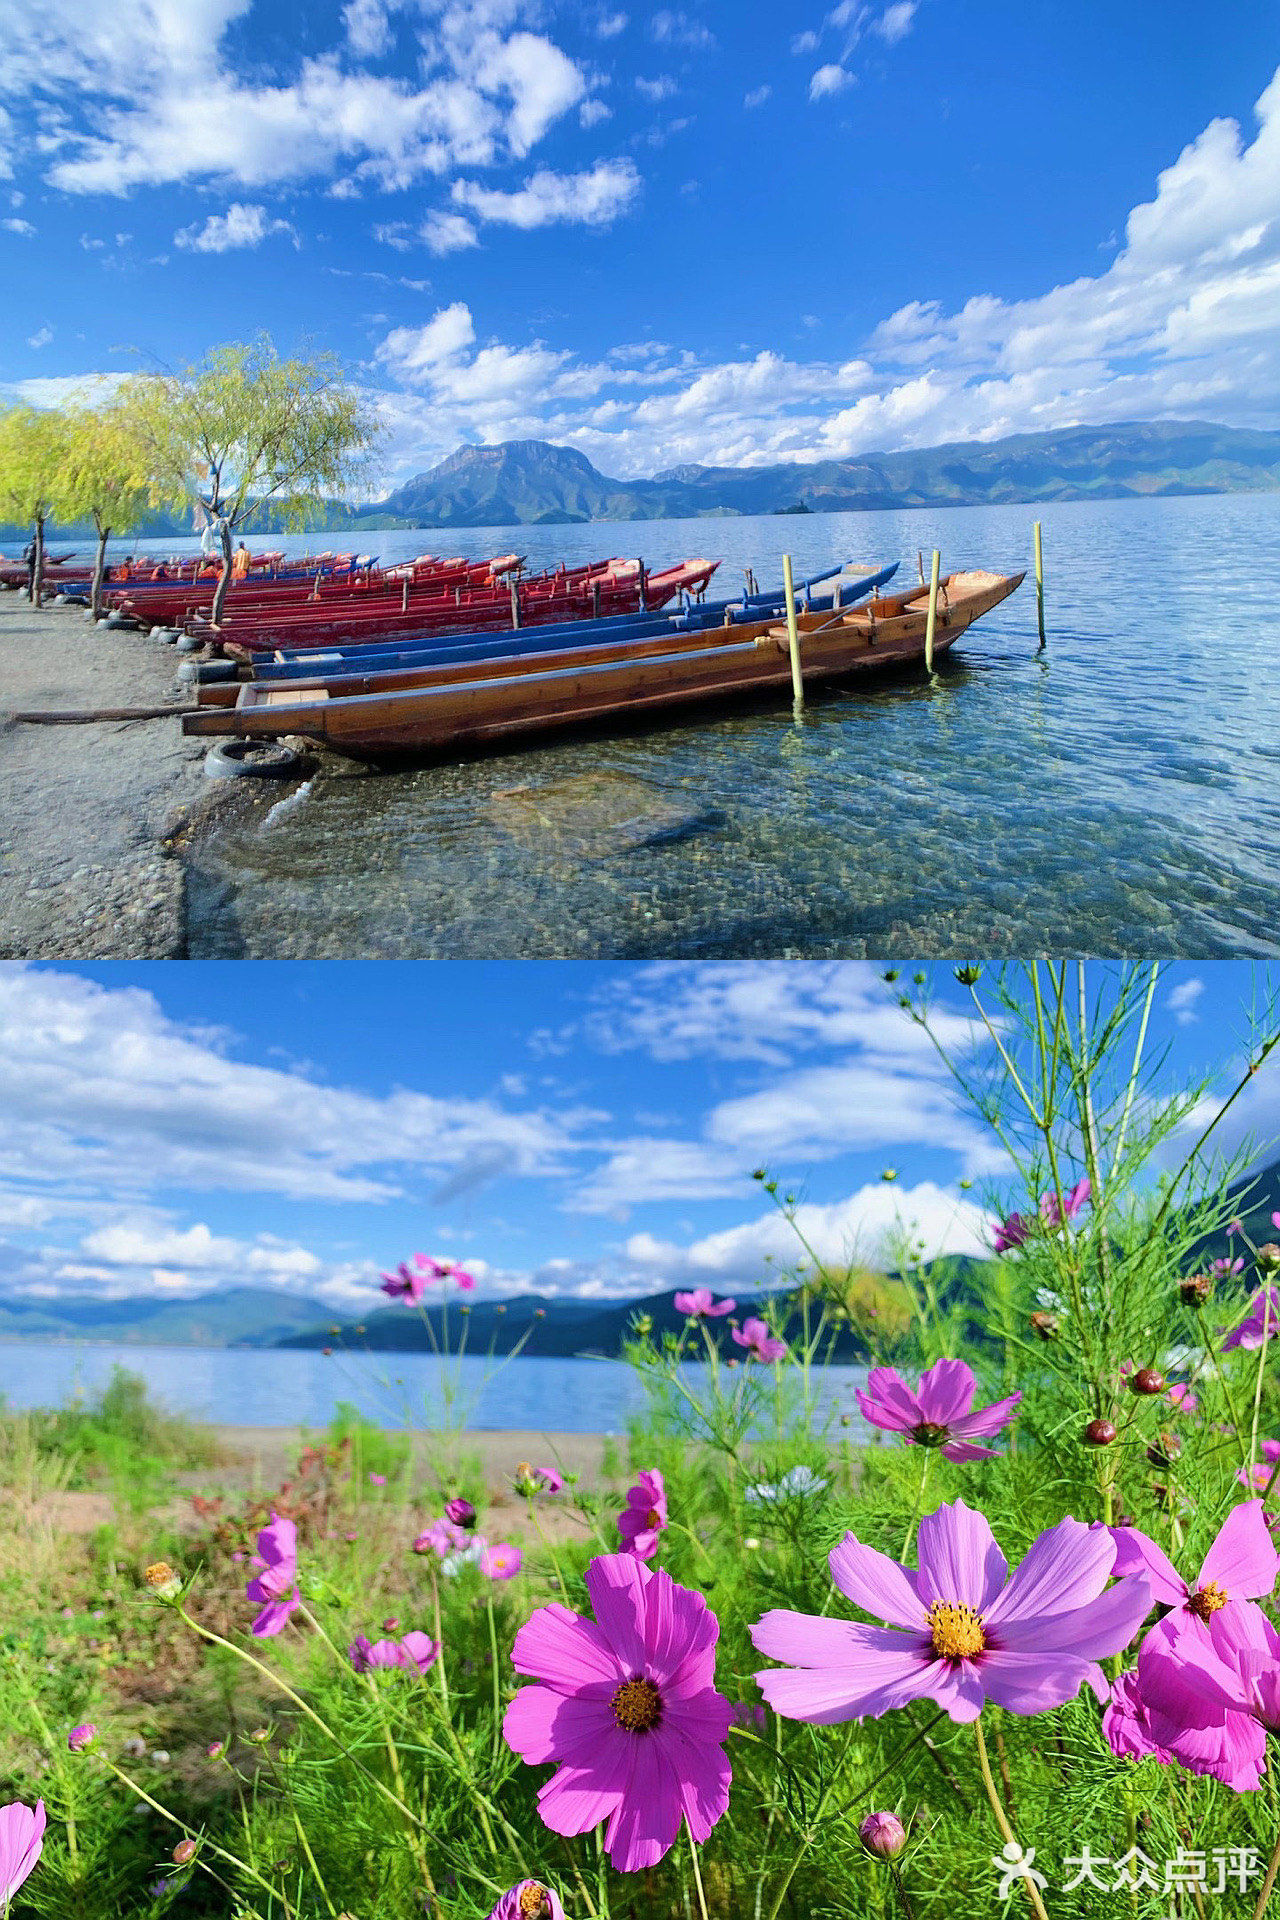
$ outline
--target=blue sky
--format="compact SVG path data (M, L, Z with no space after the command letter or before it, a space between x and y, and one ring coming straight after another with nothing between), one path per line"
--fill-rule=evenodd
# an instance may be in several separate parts
M0 967L0 1283L8 1294L175 1297L234 1284L280 1285L354 1312L372 1300L379 1269L416 1250L465 1259L492 1295L524 1290L628 1296L676 1284L757 1285L792 1242L749 1175L762 1162L804 1197L806 1230L826 1257L878 1259L896 1222L918 1229L930 1252L979 1250L986 1231L983 1201L1011 1198L989 1135L958 1106L934 1053L869 964L329 963ZM1262 975L1244 962L1167 968L1156 995L1150 1047L1170 1050L1165 1084L1189 1084L1211 1068L1238 1072ZM1250 1136L1274 1159L1280 1132L1280 1072L1268 1068L1239 1101L1225 1144ZM928 969L942 1031L956 1050L975 1046L967 999L945 966Z
M389 426L380 483L429 464L457 443L536 435L578 446L606 470L629 476L676 463L814 458L1097 420L1169 416L1280 426L1280 22L1273 8L1204 8L1201 0L1078 0L841 0L834 6L693 0L684 8L526 0L40 0L0 0L0 387L40 400L266 328L284 348L306 339L339 352Z

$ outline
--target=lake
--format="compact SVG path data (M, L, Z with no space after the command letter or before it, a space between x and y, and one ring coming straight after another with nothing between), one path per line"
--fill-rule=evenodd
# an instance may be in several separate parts
M747 565L763 583L779 579L784 546L802 575L847 557L865 563L899 559L904 583L935 544L946 568L1030 569L1033 516L1043 519L1049 647L1037 655L1034 580L972 630L937 674L813 696L798 726L787 702L384 774L329 758L300 798L276 809L268 796L194 857L189 936L193 957L569 957L1014 954L1049 950L1206 956L1277 952L1276 874L1280 869L1280 678L1274 673L1273 593L1280 574L1280 493L1211 497L364 535L387 562L425 549L479 555L516 548L535 566L618 552L657 566L685 555L724 556L712 592L740 592Z
M117 1364L145 1378L151 1397L170 1411L203 1422L241 1426L326 1426L341 1401L354 1404L364 1416L387 1428L438 1424L442 1410L440 1362L431 1354L325 1354L306 1350L226 1349L24 1341L0 1343L0 1399L12 1409L57 1406L94 1398ZM506 1361L469 1357L451 1361L470 1428L617 1433L643 1404L643 1392L635 1371L619 1361L517 1357ZM821 1374L825 1403L840 1411L857 1411L852 1392L865 1381L865 1368L833 1365ZM690 1364L684 1371L695 1391L704 1369Z

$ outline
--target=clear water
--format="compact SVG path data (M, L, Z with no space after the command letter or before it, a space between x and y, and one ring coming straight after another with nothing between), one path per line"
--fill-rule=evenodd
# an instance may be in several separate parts
M388 1428L439 1425L444 1411L440 1362L430 1354L332 1354L297 1350L211 1349L24 1341L0 1343L0 1400L12 1408L53 1407L93 1398L118 1364L145 1378L151 1398L169 1410L196 1420L235 1426L324 1426L342 1402L353 1404L367 1417ZM618 1432L643 1404L643 1392L635 1370L618 1361L516 1357L504 1362L469 1356L448 1363L457 1384L455 1406L474 1429ZM865 1369L832 1365L820 1374L819 1397L835 1411L857 1411L852 1392L865 1381ZM703 1369L690 1365L685 1371L695 1389Z
M1280 576L1280 493L1245 496L422 533L386 532L368 539L387 561L426 549L484 554L516 547L536 563L638 553L652 567L688 554L723 555L718 585L739 591L745 565L771 583L789 546L799 575L842 558L901 561L904 581L935 544L946 568L1030 569L1033 512L1043 519L1049 646L1037 655L1034 581L974 628L938 673L814 697L797 725L787 701L383 774L327 758L303 804L271 818L266 795L200 855L191 880L191 950L194 956L557 957L1000 954L1050 949L1199 957L1277 952L1276 875L1280 867L1280 682L1274 670L1274 599Z

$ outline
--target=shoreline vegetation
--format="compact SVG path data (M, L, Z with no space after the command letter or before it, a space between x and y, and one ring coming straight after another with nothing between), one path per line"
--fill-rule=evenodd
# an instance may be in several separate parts
M861 1329L875 1364L852 1416L824 1412L816 1386L842 1283L806 1241L797 1198L763 1167L759 1186L795 1234L796 1257L764 1316L704 1287L682 1294L679 1332L634 1320L627 1351L645 1394L627 1435L574 1466L540 1436L469 1434L452 1354L439 1355L446 1424L428 1436L387 1434L348 1411L291 1457L230 1459L224 1437L157 1413L124 1374L90 1407L4 1417L0 1464L0 1800L26 1849L9 1861L13 1920L131 1920L172 1911L199 1920L510 1920L937 1920L1010 1908L1047 1920L1207 1920L1210 1911L1276 1920L1280 1811L1273 1775L1279 1681L1280 1400L1270 1362L1280 1318L1280 1243L1255 1239L1235 1209L1252 1151L1218 1143L1223 1121L1280 1047L1280 1006L1260 997L1229 1074L1181 1087L1147 1045L1160 968L1031 962L1023 969L957 969L992 1049L975 1070L950 1061L920 974L899 995L1003 1150L997 1258L978 1344L911 1258L908 1321L890 1330L868 1306ZM382 1284L405 1315L466 1305L475 1280L456 1264L410 1255ZM74 1530L54 1523L58 1501L106 1486L116 1504ZM691 1393L680 1362L705 1357L706 1389ZM1226 1237L1233 1251L1206 1264L1199 1250Z

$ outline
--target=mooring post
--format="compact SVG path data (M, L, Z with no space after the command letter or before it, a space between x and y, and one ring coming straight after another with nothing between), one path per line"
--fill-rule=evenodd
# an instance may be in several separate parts
M794 704L797 710L803 708L804 698L791 556L784 553L783 562L787 627Z
M1034 524L1034 550L1039 640L1039 651L1045 650L1046 644L1044 605L1042 542L1041 522L1037 520Z
M935 549L932 554L931 570L925 644L925 659L926 671L931 674L933 670L933 657L939 585L940 551Z
M520 613L518 589L516 584L513 580L510 590L512 625L513 630L520 630Z

